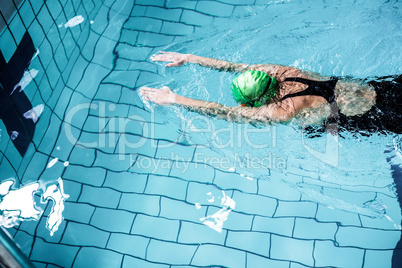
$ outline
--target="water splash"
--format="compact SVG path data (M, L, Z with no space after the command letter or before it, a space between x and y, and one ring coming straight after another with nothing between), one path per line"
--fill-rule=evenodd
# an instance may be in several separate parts
M10 138L12 139L10 140L14 140L18 137L19 133L20 132L14 131L12 131L11 134Z
M23 116L27 119L32 119L35 124L38 120L44 109L44 105L42 104L41 104L34 107L23 114Z
M47 200L51 199L53 201L53 205L47 221L46 226L49 231L51 236L57 231L60 224L62 223L63 219L62 213L64 209L64 201L70 196L64 193L63 182L61 178L58 179L58 184L49 186L45 192L42 196L43 200Z
M10 95L13 94L16 89L19 88L19 92L23 91L37 75L39 71L35 69L31 69L33 70L25 71L23 75L23 76L18 84L15 85Z
M228 218L228 217L230 213L235 207L235 201L229 197L225 195L226 194L222 191L223 196L221 199L221 204L223 207L218 211L212 215L209 215L206 217L201 218L200 220L203 224L220 233L222 232L223 224Z
M39 220L44 210L44 208L38 206L34 198L34 194L40 194L40 183L38 182L24 186L18 189L12 190L11 187L15 182L12 180L8 180L0 184L0 225L6 228L10 228L19 225L22 221L29 220ZM64 207L64 201L70 196L64 193L63 182L61 178L58 178L57 184L53 184L47 187L46 190L41 197L44 203L46 204L48 200L52 200L53 204L52 209L47 219L46 227L50 232L51 237L56 232L63 219L62 214Z
M74 27L80 24L85 20L83 16L79 15L77 16L76 16L72 18L68 21L64 25L65 28L69 28ZM58 26L61 27L61 25Z
M39 190L39 184L35 183L28 185L16 190L10 190L11 186L15 183L12 181L4 181L0 186L1 190L0 192L2 200L0 204L0 210L2 214L0 217L0 224L6 228L10 228L17 225L24 220L38 220L40 217L43 211L37 208L34 201L33 196L35 192Z

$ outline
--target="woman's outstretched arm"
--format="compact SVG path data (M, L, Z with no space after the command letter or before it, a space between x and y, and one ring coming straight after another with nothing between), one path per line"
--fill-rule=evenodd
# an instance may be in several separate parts
M257 108L253 107L230 107L222 105L218 103L188 98L175 94L167 87L160 89L146 87L140 88L140 93L146 101L148 100L160 105L170 105L174 104L182 106L189 110L205 115L236 122L259 122L263 123L280 122L286 122L293 118L298 111L294 106L285 104L281 105L277 104L271 104Z
M177 67L181 66L186 63L191 63L210 68L215 69L222 71L237 72L244 72L248 70L257 70L262 71L272 76L281 81L284 77L291 76L302 76L302 72L298 69L293 67L285 66L274 64L255 64L251 65L246 63L234 63L223 60L214 59L195 55L191 54L184 54L173 52L166 52L162 51L158 54L153 55L150 59L153 61L169 62L164 66L169 67Z

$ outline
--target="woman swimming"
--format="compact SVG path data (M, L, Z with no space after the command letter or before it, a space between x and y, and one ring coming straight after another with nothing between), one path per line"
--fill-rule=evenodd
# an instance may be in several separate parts
M386 132L402 133L402 76L386 77L371 81L338 79L334 77L328 79L313 73L302 71L293 67L270 64L258 64L252 65L241 63L232 63L225 61L188 54L183 54L172 52L161 52L150 57L152 61L169 62L164 66L169 67L181 66L186 63L193 63L203 66L223 71L240 72L241 74L235 78L231 86L233 97L241 105L237 107L229 107L217 103L187 98L173 93L171 89L167 87L160 89L144 87L139 90L144 99L160 105L169 105L176 104L184 107L192 111L233 121L270 123L271 122L288 122L294 118L307 117L318 117L323 121L329 131L333 132L337 131L338 126L349 131Z

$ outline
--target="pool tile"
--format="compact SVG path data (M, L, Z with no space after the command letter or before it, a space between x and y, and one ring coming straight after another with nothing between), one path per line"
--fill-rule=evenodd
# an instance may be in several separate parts
M66 169L62 177L73 181L91 185L94 186L101 186L106 176L106 170L101 168L93 168L95 167L89 168L70 164Z
M159 33L162 27L162 20L150 18L142 17L130 17L126 23L124 24L124 28L134 30L151 32L155 33Z
M97 33L98 35L102 34L108 25L108 16L109 8L105 7L106 6L101 6L98 13L97 13L95 18L93 19L94 23L92 24L90 24L90 29Z
M145 189L145 193L158 195L170 197L171 198L184 200L186 196L187 186L188 183L185 181L170 177L162 176L149 175L148 181Z
M190 34L194 32L194 26L188 25L181 23L172 22L164 21L161 29L160 32L164 34L173 35L186 35Z
M186 24L198 26L205 26L213 22L213 17L195 11L189 10L184 10L183 13L182 18L181 16L180 22L182 22Z
M143 193L146 184L149 176L141 174L135 174L127 172L118 172L108 171L105 182L103 186L112 188L116 190L121 192L134 193Z
M265 180L258 180L258 194L263 195L282 200L291 201L299 201L301 197L300 193L292 184L288 183L280 178L270 177L269 179Z
M50 14L53 18L57 18L62 11L62 7L59 1L50 1L45 3L45 5L48 7Z
M308 217L312 218L315 217L318 205L316 203L299 201L301 202L290 202L278 201L278 207L276 211L275 212L275 217Z
M83 76L85 70L89 64L88 61L83 58L84 57L79 56L75 64L74 63L74 68L70 75L68 79L67 84L70 88L76 88ZM42 54L41 52L40 55Z
M252 230L254 231L258 231L277 234L291 237L292 235L292 231L294 227L294 218L273 218L256 216L254 219L253 224Z
M336 247L333 242L327 241L315 241L314 257L316 261L316 266L322 267L323 266L342 267L349 268L358 267L362 267L365 251L361 249ZM380 265L380 267L385 267L387 266Z
M8 28L5 28L1 37L2 38L2 42L0 44L0 49L7 63L9 61L16 50L17 47L10 32Z
M148 237L161 240L176 241L177 236L179 231L180 224L178 220L171 220L162 218L143 215L139 214L135 219L132 227L131 234L134 234Z
M123 268L141 267L142 268L167 268L171 267L170 265L160 264L159 264L148 262L147 261L136 258L131 257L126 255L123 260L122 267Z
M47 39L43 39L42 43L40 44L39 49L40 52L38 56L40 59L44 67L47 67L49 63L53 57L52 48L48 40Z
M79 252L74 262L73 267L119 267L122 261L123 255L112 251L102 249L83 247ZM88 263L90 259L90 264Z
M197 246L188 245L184 245L176 243L165 242L151 239L150 243L147 250L147 260L151 261L164 263L168 263L172 265L184 265L189 264L197 248Z
M70 125L65 123L62 123L60 132L59 133L55 146L52 153L52 156L56 158L56 157L63 161L67 161L70 154L74 146L73 142L76 142L75 138L79 136L79 130L78 130Z
M90 224L100 229L111 232L127 233L128 234L132 225L134 218L135 214L125 211L121 211L113 209L96 208L92 218Z
M187 146L174 143L162 140L158 142L158 147L155 158L167 158L172 160L176 160L191 161L194 154L195 148L194 146Z
M193 204L207 205L221 206L221 201L224 196L224 195L223 191L217 188L216 186L208 184L204 184L193 182L189 182L189 185L187 189L186 201ZM230 197L230 192L225 192L225 195L229 195Z
M46 103L50 97L52 93L52 89L49 83L48 77L44 76L39 86L41 94L41 96ZM52 59L48 66L49 70L49 74L51 74L53 71L58 72L56 67L53 60ZM52 63L53 61L53 64L50 63ZM36 96L35 97L36 99Z
M128 0L115 0L114 3L111 8L119 13L126 15L124 16L129 16L135 2Z
M121 194L117 191L106 188L93 187L85 185L84 185L80 196L78 202L88 203L95 206L96 206L108 208L117 208L117 206L119 202Z
M116 147L116 143L119 136L118 134L109 132L107 133L96 133L82 132L77 143L77 145L88 148L93 148L104 153L110 154L114 153Z
M130 193L123 193L118 208L138 213L143 213L148 215L157 216L159 213L160 207L159 209L160 198L156 196L147 195Z
M108 83L113 84L117 84L131 88L134 88L136 84L137 79L140 73L139 71L114 71L107 75L103 81L103 83L108 84ZM123 55L121 56L125 57L126 56L125 52L122 51ZM135 53L134 50L137 50L137 48L132 50L134 51L128 53ZM143 48L138 48L138 49L142 49Z
M172 165L172 161L165 159L157 159L139 155L134 165L131 167L129 171L131 172L143 174L147 174L164 175L168 175Z
M123 43L127 43L131 45L135 45L137 42L137 38L140 32L128 29L122 29L121 31L121 35L119 41L119 42ZM123 59L118 59L119 61Z
M130 106L128 114L127 119L137 121L144 122L143 127L144 128L144 132L142 132L142 136L144 136L148 138L156 139L153 134L157 131L154 126L155 126L155 123L159 123L157 118L155 118L155 114L151 111L151 112L142 108L141 107L142 103L139 96L138 95L138 91L129 89L129 90L133 92L128 96L132 96L132 102ZM133 132L136 133L138 132Z
M104 153L100 151L97 151L96 156L95 163L94 161L93 166L106 168L107 169L117 172L121 172L129 170L133 163L134 159L136 158L131 155L125 154L110 154Z
M175 176L189 181L195 181L199 182L212 183L214 176L214 169L208 165L189 162L174 161L172 165L172 169L170 173L171 176Z
M93 58L95 53L95 49L94 49L100 37L96 32L92 31L90 31L85 44L82 49L80 54L82 55L85 60L89 61Z
M104 100L112 102L117 103L120 98L120 96L122 92L122 87L118 85L108 84L100 84L96 94L95 97L95 99L102 100Z
M71 267L75 257L80 247L69 246L58 244L52 244L44 242L41 238L37 238L34 243L32 253L30 259L34 261L40 261L53 264L58 265L62 267ZM49 254L50 251L53 254Z
M166 0L166 2L165 4L167 8L182 8L191 9L195 9L195 7L198 1L186 0Z
M51 91L53 91L56 86L56 85L60 78L60 71L54 60L52 59L49 64L49 65L46 70L46 72L49 78L49 82L51 93L54 93ZM49 97L43 96L43 98L47 103L50 96ZM41 84L39 88L40 88L41 92L43 92L43 87Z
M294 232L294 238L311 239L321 239L334 240L337 229L337 224L333 223L320 223L313 219L296 218Z
M109 238L109 233L84 224L69 222L67 225L66 229L61 242L63 244L81 246L92 246L104 248Z
M169 9L151 6L148 6L146 10L145 16L148 17L152 18L161 19L165 21L174 21L178 22L180 18L182 13L182 9Z
M287 260L292 261L299 262L305 265L312 266L314 265L314 260L312 256L313 252L313 241L300 240L296 239L283 237L275 235L271 235L271 246L270 257L274 259Z
M352 227L340 226L338 231L336 234L336 240L339 244L339 246L349 246L370 249L387 250L391 250L395 248L401 236L401 232L397 230L392 231L380 230L366 228Z
M28 179L28 176L30 180L36 180L41 174L44 168L41 169L37 167L45 167L47 164L48 160L48 156L43 154L39 152L36 152L33 156L30 162L24 175L24 179L26 176ZM6 173L2 173L0 174L4 174Z
M141 70L154 73L157 73L158 68L157 67L155 64L146 62L136 61L132 61L131 60L129 69L132 70Z
M232 230L247 231L251 230L252 225L253 217L252 215L246 215L242 213L238 213L234 211L231 211L229 215L227 220L224 223L223 228L225 229Z
M277 205L277 200L266 197L255 195L242 193L237 191L235 191L232 199L236 202L236 206L234 211L241 212L249 214L254 214L258 215L271 217L274 213Z
M204 207L197 209L195 205L189 204L184 202L171 199L165 197L161 197L161 209L160 216L171 219L176 219L185 220L197 223L201 223L200 218L206 217L206 208Z
M136 85L136 87L149 86L154 86L154 84L158 83L163 83L165 80L165 78L164 78L158 74L142 71L139 76ZM152 85L149 85L150 81L152 81Z
M46 216L42 216L37 227L35 235L43 239L47 242L54 243L60 243L62 236L63 236L67 221L62 221L58 227L58 229L51 235L50 231L48 230L47 225L48 217ZM49 207L51 209L51 205L47 204L47 211ZM47 213L43 213L47 215L49 214Z
M90 166L94 163L95 159L95 151L94 149L90 149L79 146L74 146L73 150L68 160L71 164L82 165L89 167Z
M196 7L196 10L200 12L208 14L212 16L215 16L224 17L232 15L233 9L234 11L234 7L235 6L226 4L219 2L215 2L207 1L209 2L203 1L199 1Z
M127 44L119 43L115 49L119 56L119 58L135 61L146 61L151 55L153 49L152 48L144 47L137 47ZM133 86L127 86L130 88L134 88L134 84ZM139 72L137 72L138 74L139 76Z
M150 239L138 236L112 233L109 240L106 248L125 254L145 259L146 251L148 243Z
M318 208L316 218L319 221L324 221L339 222L341 226L342 225L348 225L361 226L361 225L358 214L355 214L350 212L346 212L338 209L334 209L319 205Z
M77 60L79 55L80 55L80 51L78 47L73 48L71 44L69 47L69 43L73 44L72 43L68 38L69 33L67 33L67 37L63 39L64 46L66 50L66 55L68 59L68 62L62 74L64 81L66 81L71 78L69 78L72 72L76 68L75 64Z
M97 8L96 8L94 3L92 2L87 1L83 1L82 4L86 12L86 14L90 13L97 10Z
M14 17L8 26L11 32L12 32L17 44L21 42L22 38L25 33L25 28L21 18L19 14L17 12Z
M255 0L220 0L220 2L221 2L234 5L253 5L255 2Z
M83 131L90 132L103 132L107 124L109 119L107 118L100 118L96 116L89 115L82 129Z
M136 4L140 5L153 6L158 6L163 7L165 3L165 0L137 0L136 3Z
M52 20L53 20L49 13L48 9L46 8L42 8L37 16L37 18L39 22L43 28L44 32L47 33L52 25L53 24L48 22L52 22Z
M245 232L229 231L228 234L225 246L248 251L264 256L269 256L270 242L270 234L263 233L257 232L249 232L251 231Z
M129 105L119 104L118 105L112 102L110 102L105 100L103 101L92 101L90 108L90 115L93 115L98 116L103 118L108 117L123 117L123 118L127 117L128 112L130 107Z
M116 41L111 40L103 36L101 36L97 42L94 54L95 54L92 60L92 62L96 63L110 70L113 68L113 61L115 57L115 56L112 52L114 48L116 45ZM105 53L105 51L110 51L109 53Z
M212 229L205 225L182 221L181 223L180 230L178 238L178 243L193 244L198 244L211 243L220 245L224 245L227 232L228 231L224 230L220 233Z
M151 33L147 32L140 32L138 36L136 44L142 46L156 47L165 46L172 43L174 39L174 36L170 36L162 34Z
M369 268L388 267L392 267L392 262L393 250L379 251L367 250L365 251L364 260L364 268Z
M117 13L112 8L109 12L109 14L108 18L113 21L113 23L109 23L105 30L102 34L103 36L108 38L114 41L119 41L120 33L120 31L125 22L127 18L127 15ZM133 2L131 1L127 1L127 4L133 4Z
M92 216L95 209L96 208L92 206L87 204L83 204L72 202L65 202L65 208L63 212L63 216L65 220L69 220L86 224L89 224L89 222ZM66 184L66 181L64 181L64 184Z
M268 267L283 268L289 268L289 262L286 261L274 260L256 255L248 253L247 254L247 260L246 267L251 268L264 268Z
M30 253L32 248L33 241L33 237L30 235L24 232L20 231L18 231L13 238L13 240L24 254L28 257Z
M204 266L209 265L212 263L216 265L234 268L239 267L245 267L245 263L246 261L245 256L245 252L228 248L222 246L212 245L207 245L203 244L205 245L200 245L195 254L191 264L194 265Z
M45 37L44 33L37 20L33 20L28 30L29 33L32 39L35 46L36 47L37 47L41 44ZM6 50L1 49L2 52L7 62L10 59L12 54L9 57L9 52ZM8 36L7 34L6 36L3 34L8 32L5 29L5 32L3 33L2 39L6 40L5 38L9 37ZM13 52L15 51L16 47L16 45L13 50ZM8 44L12 44L11 42Z
M158 123L152 125L148 125L148 133L144 133L143 135L153 139L158 139L167 140L172 142L176 142L180 138L182 134L180 130L180 126L174 122L163 122L163 124L158 124L159 123L157 122L153 122L159 119L157 117L154 111L152 113L148 115L152 121L150 122ZM146 118L145 116L146 114L145 113L144 118ZM135 110L139 110L138 108Z
M134 155L139 154L144 156L153 157L155 154L156 148L157 147L153 145L153 141L137 134L138 135L133 135L130 133L121 133L116 148L115 153L124 154L130 153ZM129 128L124 130L125 131L133 132L133 126L140 125L138 122L132 121L129 124ZM126 122L130 122L127 119ZM148 167L148 164L144 165ZM133 162L135 159L133 157Z
M83 76L76 89L77 92L80 92L85 96L92 99L95 95L98 89L98 86L105 77L109 74L110 70L97 64L91 63L90 63L85 71Z
M67 180L63 180L63 185L65 192L66 193L70 196L68 199L68 201L73 202L77 201L79 196L81 193L81 191L82 185L78 183Z
M31 24L35 17L35 16L32 9L30 4L29 1L25 1L19 8L19 12L26 28L28 28Z
M239 174L228 172L224 172L217 170L216 171L215 177L213 183L219 187L223 189L230 189L239 190L243 192L255 194L257 193L257 186L258 180L249 180L244 177L239 175Z

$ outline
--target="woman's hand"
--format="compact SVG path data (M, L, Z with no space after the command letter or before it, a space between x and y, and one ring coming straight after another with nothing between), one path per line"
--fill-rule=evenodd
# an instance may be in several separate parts
M142 99L147 100L155 103L159 105L169 105L174 104L176 100L176 96L169 87L164 86L162 89L152 88L148 87L144 87L140 88L140 95L144 98Z
M171 62L165 65L165 67L177 67L181 66L187 62L189 62L189 58L192 54L182 54L174 52L168 52L160 51L161 54L156 54L151 56L150 58L153 62L154 61Z

